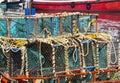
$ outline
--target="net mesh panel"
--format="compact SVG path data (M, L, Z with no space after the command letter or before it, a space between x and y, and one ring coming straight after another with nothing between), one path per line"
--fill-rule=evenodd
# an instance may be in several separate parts
M9 19L10 25L10 33L11 37L19 38L23 38L34 37L35 32L34 31L34 26L36 26L36 36L41 36L45 35L43 36L49 35L48 32L45 31L46 28L51 34L51 35L55 36L59 35L60 25L60 18L58 17L47 17L45 18L41 18L37 19L37 24L33 23L35 22L35 19L31 18L13 18ZM89 23L93 18L89 16L77 15L76 16L72 17L74 16L68 16L62 17L62 24L63 32L62 32L63 34L68 33L72 33L73 28L72 27L72 21L74 18L75 17L79 17L75 19L77 22L76 24L79 29L80 32L84 32L87 27ZM0 19L0 29L1 27L0 31L1 31L0 35L3 36L7 36L7 21L4 19ZM92 29L93 31L93 28Z
M0 19L0 36L7 36L7 24L5 19Z
M38 61L39 56L38 55L38 49L37 44L34 43L27 46L28 59L28 63L29 63L28 67L30 74L30 76L35 76L39 75L38 71L39 73L39 65L40 65ZM32 47L31 48L31 46L32 46Z
M71 19L72 20L71 16L65 16L67 17L63 17L62 21L63 27L63 33L64 35L66 31L66 33L71 33L72 31L72 26L71 28L72 23Z
M65 70L65 60L64 56L65 58L64 51L64 47L62 46L59 46L55 47L55 65L56 63L55 67L56 71L55 69L56 72L63 71Z
M78 18L79 22L78 24L80 32L83 32L81 33L85 32L85 30L88 26L89 23L92 18L89 17L91 16L79 16L79 20Z
M44 30L45 27L48 31L52 32L52 27L51 23L52 25L51 18L41 18L39 22L41 30L41 31L37 33L40 33L42 35L47 35L47 34Z
M117 53L119 56L119 49L118 45L119 47L119 42L114 42L114 44L111 43L111 51L110 49L111 53L111 60L110 64L112 65L116 64L117 66L118 62Z
M11 73L10 72L11 76L16 76L20 74L21 66L22 66L21 63L22 65L21 58L21 51L19 50L20 51L16 52L11 51L9 52L10 56L7 56L11 59L10 60L11 63L7 65L9 69L9 73L10 71Z
M6 70L6 66L7 62L6 63L6 58L3 53L1 49L0 50L0 71L4 72Z
M84 54L87 56L84 57L85 59L86 66L94 66L93 53L92 47L91 44L87 43L89 44L84 44L83 46L84 50Z
M29 45L28 48L28 64L29 68L28 66L29 70L32 70L30 72L30 76L35 76L31 73L33 73L38 76L40 76L42 74L45 76L53 74L52 73L52 49L50 45L43 43L41 44L41 48L39 48L37 44L34 43L34 44ZM39 53L39 49L41 49L41 53ZM44 73L41 73L41 69L42 71ZM32 49L31 47L32 45Z
M34 35L34 31L33 33L34 29L33 31L34 23L34 19L29 19L25 18L27 19L10 19L10 25L11 23L10 27L10 31L11 37L21 38L25 38L30 37Z
M106 68L107 66L107 45L105 44L100 44L99 47L99 51L98 49L99 55L98 59L99 57L99 68Z
M40 76L41 74L41 69L40 64L41 66L39 59L40 56L42 60L42 71L44 76L48 76L53 74L53 70L52 57L53 57L52 53L52 49L51 45L45 43L41 43L41 47L42 47L41 51L41 55L39 55L38 51L39 47L38 49L38 44L36 43L34 43L27 46L27 48L28 54L27 52L28 56L28 63L29 75L32 76ZM57 46L59 47L55 47L55 71L57 72L66 70L65 69L65 62L64 47L62 46ZM68 49L69 61L69 69L75 69L81 66L80 62L79 52L78 48L74 54L73 53L75 50L75 48L70 48ZM13 67L14 67L12 71L14 71L13 75L15 76L19 75L19 74L21 67L21 53L20 51L15 53L11 51L11 53L10 54L13 60ZM100 62L99 63L99 68L103 68L107 67L107 62L106 53L102 53L105 52L106 52L106 44L100 45L99 46L99 56L98 58ZM85 78L87 82L89 82L93 80L93 76L91 75L86 75L86 77L79 76L71 77L67 80L60 79L62 80L60 81L64 80L62 81L72 81L74 83L74 82L78 83L82 81L79 80L84 80ZM89 44L89 52L87 56L85 56L86 67L87 66L94 66L92 51L93 52L91 49L92 49L91 44ZM105 80L107 76L107 74L105 73L101 73L97 76L99 76L98 80ZM84 44L84 51L86 55L87 49L86 51L87 44ZM90 71L94 71L91 69L86 69L86 72ZM76 62L75 60L76 57ZM3 57L2 59L4 59ZM50 79L49 81L51 81ZM1 64L2 66L2 63Z
M99 63L99 68L106 68L107 66L107 45L105 44L100 44L98 48L100 49L98 49L99 57L98 56ZM106 80L107 78L107 73L105 72L103 73L98 74L98 76L97 80L101 81L102 80Z
M18 38L26 38L29 36L27 35L32 36L34 35L34 31L33 33L34 29L33 31L34 23L34 19L29 19L31 18L27 19L28 18L24 19L20 18L22 19L18 18L19 19L12 18L10 18L12 19L9 19L10 25L10 33L11 37ZM7 22L5 19L0 19L0 32L1 30L0 36L7 36L7 25L8 27Z
M37 27L36 32L37 35L44 35L46 33L43 31L45 22L43 22L43 19L45 18L42 18L37 20L38 22L36 26ZM46 29L48 25L49 25L51 24L50 23L46 24L46 28L45 26Z
M80 63L80 55L79 50L81 49L77 48L70 48L69 47L68 52L69 58L68 56L69 62L68 61L69 65L69 69L71 69L69 70L79 68L81 64Z
M53 58L52 51L52 47L48 44L43 44L45 43L41 44L41 49L42 47L41 52L41 54L44 55L45 59L45 61L43 65L43 71L44 75L48 75L46 74L51 75L52 73L52 69L53 71L52 64L53 66L52 61L52 56Z
M27 31L25 24L25 20L23 19L10 19L10 31L11 37L22 38L26 38L27 37L27 33L26 35Z
M93 55L94 57L93 52L94 54L95 50L92 50L92 44L90 43L85 43L87 44L83 44L84 51L85 57L84 55L85 61L86 66L94 66L94 62ZM92 74L88 74L88 76L87 74L85 78L87 83L88 82L89 82L93 80L93 75ZM93 69L86 69L86 72L89 72L95 70Z
M36 32L37 30L37 35L45 37L47 37L47 35L50 35L57 36L59 32L59 18L58 17L54 17L54 18L49 17L47 18L43 18L37 19L38 21L36 27L37 25L37 29ZM48 34L48 32L49 32L49 33Z

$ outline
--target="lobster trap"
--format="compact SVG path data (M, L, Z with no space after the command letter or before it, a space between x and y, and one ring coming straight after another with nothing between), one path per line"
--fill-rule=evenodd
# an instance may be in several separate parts
M101 81L107 78L107 73L101 72L104 74L99 74L99 69L103 69L108 67L108 58L107 49L108 43L111 39L111 35L104 33L97 33L98 29L97 24L97 15L91 14L85 14L76 12L70 13L69 13L63 12L65 13L49 14L41 14L34 16L7 16L3 17L6 19L0 18L1 34L0 32L1 38L0 37L1 53L1 60L5 59L5 62L1 63L1 65L6 65L2 71L6 70L9 71L10 76L14 79L23 79L23 78L18 77L21 75L25 75L24 79L26 79L31 83L31 79L37 80L38 78L41 82L48 83L52 83L56 82L61 83L70 82L74 83L87 82L95 81L95 74L98 73L98 78L102 77ZM2 37L2 36L6 36L7 37ZM104 70L102 71L106 71L108 70Z

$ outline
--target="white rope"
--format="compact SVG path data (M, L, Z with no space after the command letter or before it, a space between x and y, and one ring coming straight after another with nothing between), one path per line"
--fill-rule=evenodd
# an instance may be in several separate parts
M87 41L87 50L86 54L83 55L86 56L89 54L89 41Z
M27 50L25 46L24 45L25 57L25 63L26 61L25 66L25 70L26 76L29 76L28 65L28 59Z
M22 46L21 49L21 59L22 61L20 73L21 76L24 72L23 73L25 67L25 72L26 76L29 76L28 67L28 61L27 50L25 46Z
M83 65L81 66L85 67L86 66L84 54L83 45L81 42L81 51L82 63ZM83 71L84 71L84 70L83 69Z
M25 47L23 45L21 48L21 58L22 62L21 66L20 75L24 74L23 73L23 71L25 66L24 62L25 64L25 59L24 61L25 57L25 52L24 54Z
M41 76L43 76L43 70L42 63L41 50L41 41L39 47L39 52L40 64L40 68Z
M95 49L94 43L92 41L92 53L94 62L94 66L96 66L96 60Z
M78 59L77 56L77 48L76 45L73 53L73 59L75 63L76 63Z
M96 62L95 65L96 63L96 68L99 68L99 44L96 44Z
M74 48L73 57L74 62L77 62L78 58L77 54L78 56L77 52L78 54L77 50L78 51L77 49L77 45L79 45L79 44L76 40L73 39L72 43L73 41L74 45L73 43L75 50Z
M107 66L110 67L111 55L111 46L109 42L107 45Z
M115 61L113 62L112 59L111 59L111 63L114 64L117 62L117 55L116 54L115 46L114 46L113 40L111 40L111 51L113 46L113 52L114 52ZM111 53L111 55L113 54ZM111 57L110 58L111 58Z
M53 69L53 73L55 73L55 49L53 45L51 45L52 47L52 59Z
M6 18L10 19L8 18L16 18L14 19L19 18L24 18L22 19L27 18L41 18L54 17L62 17L74 15L79 15L90 16L91 15L98 16L98 14L92 14L88 13L90 14L86 13L75 12L71 12L57 13L50 14L46 13L43 13L37 14L33 16L34 15L29 15L27 16L22 13L14 12L4 12L10 14L9 16L2 15L0 18L5 19ZM11 15L12 14L14 15Z

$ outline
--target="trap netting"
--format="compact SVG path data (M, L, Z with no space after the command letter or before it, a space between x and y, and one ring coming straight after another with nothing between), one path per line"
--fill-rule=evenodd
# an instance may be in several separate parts
M48 38L47 40L43 39L40 41L37 40L31 43L30 42L32 41L28 41L28 43L24 46L19 47L21 48L10 48L6 50L5 51L5 48L3 52L7 53L7 59L5 60L9 61L5 64L7 65L6 69L9 70L11 76L16 77L20 75L23 75L31 77L45 76L46 77L64 74L75 74L79 72L88 72L94 71L95 68L106 68L107 66L106 54L102 52L106 52L106 44L101 44L97 45L93 40L85 41L78 40L82 37L79 35L77 36L73 36L62 38L63 37ZM93 80L93 76L92 74L88 74L86 75L82 75L67 77L62 78L61 81L62 82L68 81L75 82L76 79L76 82L87 81L87 82ZM14 43L17 42L26 42L26 40L15 40ZM107 75L103 74L100 78L104 78ZM54 80L51 78L52 79L47 81L49 81ZM103 75L104 77L102 77ZM42 41L43 40L45 41ZM65 41L67 42L64 42Z
M77 12L72 13L68 13L64 12L66 13L49 14L47 14L45 13L34 16L27 16L19 14L13 14L15 13L8 15L10 14L5 14L5 15L0 17L0 36L9 36L15 38L24 38L45 37L54 36L58 36L62 34L72 33L76 33L80 32L84 33L89 32L95 32L96 18L97 15L95 14L85 14Z
M24 75L28 77L33 77L37 79L37 77L40 77L39 79L43 79L46 83L48 82L53 83L53 81L57 81L57 76L62 75L60 79L61 83L69 82L70 81L74 83L79 83L83 81L88 82L93 80L93 74L87 74L87 72L91 72L95 70L96 69L102 68L106 68L107 66L107 59L106 48L107 44L105 43L109 42L110 38L111 37L107 34L103 33L91 33L94 32L96 28L95 27L96 23L95 20L96 15L94 16L87 14L72 13L68 14L64 13L66 14L57 14L57 16L53 15L47 15L47 13L44 17L42 14L39 16L33 17L29 16L23 17L21 16L16 18L10 17L6 17L7 20L1 18L0 26L1 30L1 36L6 36L11 37L10 39L5 37L1 37L0 42L2 49L6 62L4 63L6 66L6 70L8 70L10 74L10 76L16 77L20 75ZM106 79L106 74L102 73L104 74L98 76L98 78ZM43 77L49 77L53 75L53 79L52 77L48 80L44 79L46 78L40 78ZM68 78L66 74L71 74L73 75L69 77ZM89 32L89 34L86 33ZM78 75L75 74L77 73ZM85 73L83 74L80 73Z

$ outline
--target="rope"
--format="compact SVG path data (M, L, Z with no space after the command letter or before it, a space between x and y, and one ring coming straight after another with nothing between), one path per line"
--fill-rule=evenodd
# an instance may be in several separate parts
M80 65L81 67L82 64L81 53L80 49L81 51L80 46L78 49L79 53Z
M9 50L10 52L9 46L9 42L7 45L7 41L8 42L6 38L4 39L0 39L0 45L2 49L2 51L7 60L6 59L7 65L7 69L9 72L10 66L10 61Z
M89 54L89 41L87 41L87 50L86 54L83 55L86 56Z
M97 44L96 47L96 68L99 68L99 59L98 61L99 55L99 44Z
M93 42L92 45L92 51L93 55L94 65L97 66L96 62L97 60L96 61L95 51L95 47Z
M7 62L6 60L7 64L7 69L9 72L10 66L10 55L9 57L7 52L6 55Z
M83 44L81 42L80 46L81 44L81 55L82 63L82 67L85 67L86 66L85 61L84 52L83 48Z
M95 54L94 50L95 52L95 48L92 42L92 48L93 54L94 64L96 67L97 70L99 67L99 59L98 61L99 55L99 44L96 44L96 56ZM98 72L98 74L99 74L99 73Z
M80 43L81 49L80 47L81 57L82 67L85 68L86 65L85 60L84 54L83 45L84 44ZM85 72L85 70L86 69L82 69L82 72ZM85 75L81 76L84 77L85 77Z
M108 68L110 65L111 57L110 59L111 55L111 47L109 42L107 45L107 64Z
M76 45L73 53L73 59L75 63L76 63L78 59L77 56L77 48Z
M40 41L39 45L38 49L39 47L39 53L38 53L40 61L40 72L42 77L43 75L43 70L42 63L41 50L41 43ZM44 83L44 80L38 80L42 83Z
M64 47L65 57L65 66L66 64L65 69L66 73L69 74L70 73L69 70L69 61L68 52L68 48L66 47ZM69 77L65 78L67 80L70 78L67 78ZM67 82L70 83L70 82L71 81Z
M42 29L49 35L47 36L51 36L51 32L46 28Z
M79 31L79 29L76 23L76 20L73 20L73 30L74 34L78 33Z
M52 59L53 69L53 73L55 73L55 49L53 45L51 45L52 47Z
M42 69L43 71L42 63L41 50L41 41L39 47L39 52L40 64L40 71L41 69L40 73L41 71L41 76L43 76L43 72Z
M23 45L21 48L20 46L21 52L21 61L22 59L21 66L20 75L24 74L23 73L23 72L25 65L25 51L24 53L25 47Z
M19 49L21 49L21 59L22 61L20 73L21 76L24 72L23 73L25 67L25 75L28 76L29 76L28 67L28 61L27 50L25 46L23 46Z
M36 40L40 40L38 41L44 42L50 44L51 44L52 40L53 42L54 40L55 44L59 44L64 46L65 54L65 58L66 66L65 71L68 71L69 70L69 66L68 51L67 53L68 47L74 46L72 47L75 47L74 53L73 54L75 55L77 47L76 48L77 43L78 45L80 44L81 48L80 49L81 54L80 54L82 58L81 57L82 61L81 59L83 65L81 66L85 67L86 66L84 57L87 55L88 55L89 48L88 45L89 47L88 43L89 44L87 41L87 52L88 53L84 54L83 45L81 41L85 39L86 40L90 38L84 37L83 33L82 35L80 34L76 34L72 35L68 34L69 35L56 37L44 38L46 39L42 38L38 38L38 39L36 37ZM27 69L24 71L28 71L28 59L27 61L28 57L26 53L27 53L26 47L25 49L24 45L28 43L27 42L32 40L32 38L27 41L26 40L22 41L18 40L20 41L15 40L17 41L12 41L12 38L11 41L13 42L11 42L6 38L1 38L0 41L1 46L0 44L1 48L2 46L3 53L8 52L10 51L8 50L11 50L15 52L18 52L21 48L21 57L22 61L20 74L23 74L24 67L25 68ZM77 62L78 58L77 60L77 57L73 56L75 62ZM12 47L19 48L16 50L12 49ZM55 70L55 65L53 65L53 69L54 68L53 70ZM28 72L25 74L29 76L29 72ZM52 57L53 59L54 60L55 58L56 57ZM77 41L74 39L75 37L77 40ZM56 49L52 49L53 51ZM53 62L53 63L54 64L56 62ZM55 54L54 52L53 55ZM33 41L35 41L34 39ZM81 42L79 43L77 42ZM52 71L54 72L56 71Z
M68 52L68 48L66 47L64 47L65 57L65 65L66 63L65 71L68 72L69 70L69 65Z
M29 76L28 67L28 63L27 50L25 46L22 46L21 49L21 56L22 62L21 66L20 75L22 75L24 70L25 67L25 72L26 76Z
M88 24L87 28L84 33L85 35L87 33L91 26L92 25L94 25L96 21L95 20L91 20Z
M108 43L107 46L107 66L109 69L110 66L111 57L110 59L111 55L110 43ZM108 71L107 76L109 79L110 77L110 73Z
M27 50L25 46L24 46L25 58L25 63L26 61L25 66L25 70L26 76L29 76L28 65L28 59Z
M117 55L116 55L116 50L115 50L115 47L113 41L111 40L111 50L113 46L113 52L114 52L115 61L114 62L112 62L112 59L111 59L111 64L115 64L117 62ZM112 54L111 55L112 55ZM110 57L111 58L111 57Z

